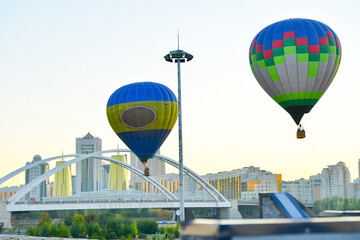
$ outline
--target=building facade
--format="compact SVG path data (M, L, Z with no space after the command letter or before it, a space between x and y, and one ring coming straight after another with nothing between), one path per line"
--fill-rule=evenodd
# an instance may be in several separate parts
M56 173L55 172L54 182L54 186L52 196L57 197L67 196L71 196L72 194L72 183L71 166L68 166ZM61 161L57 161L56 163L56 167L66 162L63 160Z
M164 175L166 174L165 163L165 162L159 160L154 158L150 159L149 159L147 163L149 168L150 176ZM132 151L130 154L130 165L131 165L143 171L144 170L144 166L142 163ZM130 173L130 185L134 187L135 183L143 180L138 179L138 177L136 174L132 173ZM160 154L160 148L157 153L158 154Z
M299 201L304 204L310 204L314 202L313 191L312 182L309 180L301 178L301 179L293 181L283 181L282 184L282 191L290 194Z
M321 174L321 199L328 198L335 196L342 198L346 198L350 196L350 173L344 162L339 161L336 165L330 165L326 168L324 168Z
M128 173L127 169L124 168L114 163L110 163L109 180L109 189L112 189L118 191L124 191L129 189ZM118 160L122 162L127 163L127 156L125 155L114 155L110 157L117 160Z
M25 197L26 200L37 201L41 201L43 197L45 197L49 195L49 179L47 179L41 183L36 187L31 190ZM25 182L26 186L28 184L35 179L49 170L49 165L48 163L44 163L33 167L25 171ZM35 155L32 162L41 161L42 159L40 155ZM30 164L31 163L27 162L26 165Z
M6 200L8 199L18 191L25 186L23 185L18 186L4 187L0 188L0 200Z
M108 162L107 164L103 164L102 167L102 189L108 189L109 187L109 177L110 169L110 165Z
M208 174L201 177L206 180L222 194L229 199L239 199L247 201L254 201L258 199L258 194L264 192L282 192L282 183L281 185L282 175L280 174L274 174L270 172L264 171L257 167L250 166L242 169L238 169L230 171L221 172L213 174Z
M313 175L309 177L309 179L311 183L313 194L312 193L313 201L320 200L321 198L321 174L316 174L318 175Z
M76 193L94 191L99 191L102 187L101 178L102 171L101 160L94 158L88 158L76 163ZM94 137L89 133L82 138L76 138L76 154L87 154L100 151L102 150L102 141L99 137Z

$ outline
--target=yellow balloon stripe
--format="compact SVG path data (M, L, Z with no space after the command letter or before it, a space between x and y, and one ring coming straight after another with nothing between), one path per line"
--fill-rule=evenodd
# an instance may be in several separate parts
M158 101L144 101L142 102L133 102L114 105L107 107L107 114L109 122L113 129L117 133L135 131L143 130L160 129L172 129L175 124L177 118L178 112L178 102ZM136 128L136 129L128 127L120 120L120 115L122 111L133 106L144 106L152 108L156 112L157 118L153 124L147 127L143 128Z

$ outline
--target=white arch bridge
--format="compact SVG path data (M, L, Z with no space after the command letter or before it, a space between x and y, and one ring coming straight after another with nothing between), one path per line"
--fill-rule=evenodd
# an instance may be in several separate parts
M8 212L29 211L64 210L85 209L106 209L129 208L151 208L174 209L179 208L179 201L178 194L171 192L152 176L148 177L144 176L142 171L128 164L109 157L103 156L103 154L110 153L130 153L129 149L115 149L86 154L72 154L53 157L34 162L18 169L8 174L0 179L0 184L30 168L58 159L65 158L73 158L64 163L53 168L33 180L8 199L6 208ZM35 188L41 183L56 173L73 164L89 158L94 158L113 163L125 168L135 174L154 187L158 191L152 193L132 194L127 191L121 192L117 191L107 192L101 191L90 194L77 194L73 196L65 197L45 197L42 201L33 203L24 200L25 195ZM184 166L184 170L185 176L190 178L194 182L200 186L197 191L189 192L185 192L184 197L185 201L184 204L185 208L231 208L231 203L227 199L212 186L192 170ZM178 162L162 155L156 154L154 158L164 162L176 168L180 168Z

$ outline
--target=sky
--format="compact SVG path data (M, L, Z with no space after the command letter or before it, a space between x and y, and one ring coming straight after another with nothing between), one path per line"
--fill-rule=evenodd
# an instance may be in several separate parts
M148 81L161 83L169 87L177 96L177 65L166 62L162 56L177 48L177 30L180 34L180 48L194 55L193 61L181 65L182 89L184 164L199 174L213 173L253 166L282 175L284 180L295 180L319 173L327 166L343 161L350 170L352 179L358 178L358 161L360 157L359 100L360 82L358 72L359 41L360 35L358 30L360 2L348 0L340 1L327 0L311 1L235 1L191 0L175 1L163 0L147 1L95 0L27 1L0 0L0 162L0 177L23 166L38 153L44 158L65 154L75 153L75 139L84 136L89 132L102 140L104 150L126 147L111 129L106 116L106 101L116 89L129 83ZM302 123L306 130L307 138L296 140L296 126L289 114L267 95L254 78L249 65L248 52L251 41L260 30L272 23L289 18L306 18L318 20L328 25L337 33L342 45L342 60L337 74L331 86L310 113L304 116ZM177 124L161 148L162 155L178 160L178 130Z

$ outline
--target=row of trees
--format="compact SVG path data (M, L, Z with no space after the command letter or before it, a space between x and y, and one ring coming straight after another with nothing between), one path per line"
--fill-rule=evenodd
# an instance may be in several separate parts
M106 212L114 214L120 214L124 217L131 218L145 218L149 217L154 219L163 220L171 220L173 216L173 210L155 209L108 209L106 210L70 210L58 211L56 210L52 211L48 211L49 215L53 218L71 218L77 213L81 214L85 216L89 215L91 213L96 215L100 215L102 213ZM34 219L39 219L41 212L32 211L28 212L15 212L11 214L18 219L23 219L27 218Z
M316 200L313 205L313 212L318 213L325 210L339 210L343 211L348 210L360 210L360 199L353 198L340 198L336 196L319 200Z
M67 217L63 223L54 223L48 213L42 213L39 219L38 227L30 227L27 232L28 235L35 236L41 236L48 237L52 236L59 237L69 237L70 235L74 238L108 239L113 239L120 238L124 239L128 238L131 239L135 234L139 238L146 238L146 234L155 234L159 232L158 226L157 222L151 219L145 219L133 220L130 218L125 217L119 214L115 214L108 212L104 212L98 215L91 213L87 215L75 214L72 218ZM173 234L174 232L178 232L179 226L163 230L163 233Z

